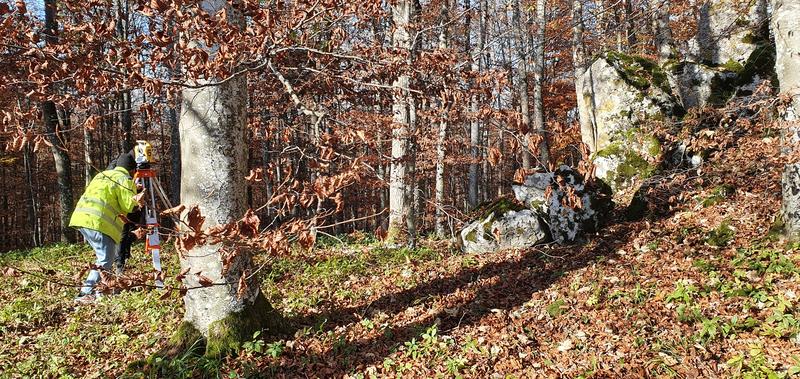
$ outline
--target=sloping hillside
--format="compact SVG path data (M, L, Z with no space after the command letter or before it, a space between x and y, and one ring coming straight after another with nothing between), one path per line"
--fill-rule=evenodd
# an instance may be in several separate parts
M780 206L780 171L775 140L768 129L753 127L740 136L717 136L723 143L700 168L669 172L653 178L648 197L657 205L644 220L625 223L623 215L583 247L542 246L528 251L509 251L480 255L462 255L441 242L430 242L416 251L388 249L367 235L353 235L325 241L320 249L274 260L264 267L264 291L291 323L291 334L280 339L256 340L244 345L239 355L220 362L186 354L171 360L141 361L164 345L180 317L180 299L174 294L160 301L161 292L131 289L92 307L73 308L73 289L68 288L92 253L85 246L52 248L4 255L0 315L0 369L4 376L44 375L89 376L143 375L206 377L266 376L287 377L622 377L667 376L690 377L748 377L787 376L800 370L798 255L797 248L768 233ZM147 272L146 256L135 258L136 272ZM169 274L178 274L173 261Z

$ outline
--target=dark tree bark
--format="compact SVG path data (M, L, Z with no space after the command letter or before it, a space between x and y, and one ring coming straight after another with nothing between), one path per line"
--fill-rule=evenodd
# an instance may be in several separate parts
M59 191L60 227L60 239L64 242L76 242L75 232L68 226L74 205L71 178L71 164L59 125L58 115L55 103L51 101L44 101L41 105L45 136L51 146ZM54 44L57 40L56 4L55 0L45 0L45 41L49 44ZM55 89L50 86L51 91Z

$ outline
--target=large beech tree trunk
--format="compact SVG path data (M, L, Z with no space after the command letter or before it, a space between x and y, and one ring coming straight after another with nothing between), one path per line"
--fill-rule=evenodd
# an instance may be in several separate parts
M779 81L781 94L787 96L790 100L782 116L787 123L787 134L784 142L786 153L796 153L800 147L800 103L800 4L795 0L772 0L773 13L771 23L776 45L776 59L775 70ZM782 180L782 215L786 233L790 238L795 240L800 239L800 162L790 162L785 168Z
M196 84L209 85L197 88L187 88L183 91L179 123L182 167L181 174L181 199L184 204L197 205L205 219L204 228L234 222L245 214L247 146L245 129L246 125L247 83L244 75L215 85L213 80L198 80ZM242 342L251 339L256 331L266 330L265 334L274 333L281 325L281 318L266 301L255 278L245 279L248 289L240 292L240 279L252 274L252 262L245 250L235 255L223 274L223 255L233 254L234 249L222 243L196 247L180 258L182 270L190 266L190 274L202 271L202 275L214 281L211 286L201 287L198 275L187 274L183 283L190 289L184 296L185 309L184 322L172 341L178 345L190 343L202 336L206 341L206 355L217 356L238 348ZM226 1L216 0L202 2L203 9L211 15L226 6ZM214 59L213 50L209 48L211 59ZM229 8L228 15L236 13Z
M410 193L412 172L410 172L408 158L410 132L412 128L413 104L410 92L410 77L404 69L398 75L393 84L395 91L393 107L393 118L391 152L391 160L389 191L389 225L387 233L389 242L398 242L401 238L409 217L413 217ZM412 61L412 43L410 26L414 11L413 0L398 0L392 6L392 16L395 27L392 38L394 47L406 52L409 66Z

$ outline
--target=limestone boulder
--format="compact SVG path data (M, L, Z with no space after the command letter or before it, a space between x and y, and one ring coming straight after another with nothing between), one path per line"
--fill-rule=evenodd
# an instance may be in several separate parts
M668 62L664 68L673 91L680 100L683 109L726 106L733 98L746 98L751 95L766 81L770 81L775 75L775 46L766 42L755 46L750 56L740 63L731 61L725 64L714 66L690 61L674 62Z
M516 199L526 207L541 213L547 213L548 206L547 201L547 193L553 182L554 173L537 173L526 176L523 184L519 185L511 185Z
M711 65L723 65L731 63L744 64L759 47L760 43L768 37L767 25L768 21L766 0L707 0L700 5L696 37L689 41L688 52L690 57L693 61L707 63Z
M523 249L532 247L538 243L545 241L548 237L546 226L542 221L539 213L515 204L511 199L500 199L487 209L478 218L461 230L460 237L462 250L466 253L483 253L507 249Z
M613 207L610 188L601 182L597 182L592 185L587 185L582 175L568 166L563 165L551 173L538 173L528 176L523 184L512 186L517 200L534 210L541 213L547 224L550 236L556 242L560 244L567 244L580 241L588 233L597 231L606 221Z
M708 106L724 104L732 94L727 87L738 78L735 72L694 62L682 62L674 64L670 67L668 76L671 86L684 108L703 108Z
M646 58L613 52L607 52L597 59L578 81L578 107L580 115L582 140L589 147L596 169L596 176L609 184L614 192L623 190L635 182L637 178L643 179L651 175L657 166L661 153L661 143L648 129L648 122L657 122L673 116L684 114L678 99L672 93L669 77L658 64Z

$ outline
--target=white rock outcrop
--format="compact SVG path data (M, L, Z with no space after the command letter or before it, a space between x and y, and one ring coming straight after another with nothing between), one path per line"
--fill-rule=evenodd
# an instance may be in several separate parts
M708 0L701 5L697 28L697 34L689 43L689 53L691 60L716 65L722 65L732 62L743 64L758 47L758 41L766 28L768 20L766 0Z
M546 226L541 221L538 213L528 209L515 210L511 209L503 209L503 205L487 212L481 217L460 231L462 250L467 253L483 253L497 250L530 248L547 238ZM511 202L507 199L501 199L499 204Z
M600 57L589 67L578 81L578 108L580 116L582 139L592 153L597 177L609 184L615 192L630 184L635 177L647 177L653 170L661 151L660 141L643 129L646 120L658 121L683 111L677 99L672 95L668 75L654 62L645 58L610 52Z

